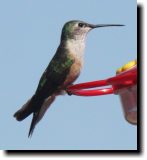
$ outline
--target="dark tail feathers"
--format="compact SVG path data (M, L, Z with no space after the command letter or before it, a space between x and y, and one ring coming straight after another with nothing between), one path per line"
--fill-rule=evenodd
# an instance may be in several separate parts
M35 96L31 96L33 97L27 101L27 103L22 106L22 108L17 111L14 115L15 118L19 121L21 121L28 117L29 115L33 113L33 117L30 128L29 133L28 137L29 136L31 136L36 125L42 118L49 107L55 99L55 96L51 96L44 100L40 100L34 95Z
M35 97L33 95L32 98L27 101L28 102L24 104L21 109L18 110L14 115L14 117L17 119L15 120L21 121L25 119L27 117L32 113L34 108L33 105Z
M45 100L41 106L39 110L38 110L33 113L33 117L30 128L29 132L28 137L32 136L34 130L36 125L42 118L47 110L53 102L55 100L55 96L51 96L46 99Z

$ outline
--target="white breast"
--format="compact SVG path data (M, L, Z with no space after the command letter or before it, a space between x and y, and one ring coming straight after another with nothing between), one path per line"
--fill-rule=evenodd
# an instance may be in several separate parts
M84 55L85 43L83 40L72 40L67 43L67 47L69 51L68 54L70 54L70 55L74 61L73 65L71 66L70 71L68 75L64 84L65 86L72 83L76 80L80 73L82 68L83 68L84 57L82 56Z
M71 39L73 40L69 40L67 43L67 47L69 51L69 54L74 54L71 56L73 56L79 59L83 59L83 56L85 48L85 40L81 39L83 40L77 40Z

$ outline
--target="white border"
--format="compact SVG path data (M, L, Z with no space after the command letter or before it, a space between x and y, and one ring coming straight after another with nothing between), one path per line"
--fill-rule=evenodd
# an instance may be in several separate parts
M113 159L119 160L117 159L122 159L131 160L129 159L136 160L144 160L146 156L147 159L147 152L146 148L147 144L147 140L145 136L146 134L147 136L147 116L144 115L147 113L147 101L144 99L147 99L144 95L147 95L147 84L143 83L142 85L143 93L142 92L143 100L142 107L143 107L142 111L143 117L143 124L142 128L143 130L143 134L140 136L143 136L142 140L144 141L142 142L143 148L143 153L140 155L135 154L133 155L108 155L110 154L103 156L105 155L89 156L91 155L79 156L79 157L75 155L76 156L58 156L60 155L54 156L42 156L44 155L37 156L39 155L33 156L9 156L5 154L6 153L0 150L0 159L2 160L8 158L14 159L23 158L29 160L36 159L40 159L40 160L44 159L48 159L49 158L50 160L55 159L55 160L60 158L61 159L66 159L64 158L80 160L83 158L89 159L89 160L93 158L100 158L104 160L106 159L110 159L115 160ZM145 30L147 22L145 17L147 16L147 0L137 0L138 4L142 5L143 9L143 30L143 42L145 42L147 42L147 41L145 41L146 37L146 32ZM147 67L147 52L146 48L145 43L143 45L143 70L145 70ZM143 71L142 70L143 78L143 82L147 82L147 71Z

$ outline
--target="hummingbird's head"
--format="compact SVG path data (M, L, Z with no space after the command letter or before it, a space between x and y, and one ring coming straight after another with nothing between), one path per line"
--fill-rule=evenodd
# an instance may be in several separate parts
M74 21L70 21L64 24L66 25L63 26L61 39L63 40L66 39L76 39L74 40L78 39L82 39L81 40L85 38L87 34L91 29L91 27L86 23L82 21L76 20L72 20Z
M107 24L95 25L91 24L78 20L74 20L70 21L66 23L65 24L63 27L62 31L61 40L73 39L78 40L84 40L86 36L89 31L95 28L101 27L116 26L122 26L124 25L116 24Z

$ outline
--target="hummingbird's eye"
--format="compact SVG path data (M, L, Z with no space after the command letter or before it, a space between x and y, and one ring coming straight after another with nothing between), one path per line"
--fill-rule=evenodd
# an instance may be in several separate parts
M85 27L85 24L81 23L79 23L78 26L82 28L83 27Z

